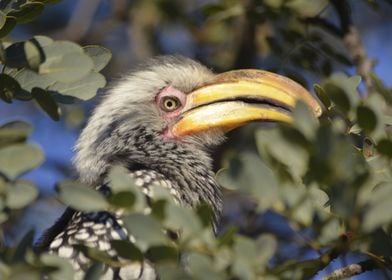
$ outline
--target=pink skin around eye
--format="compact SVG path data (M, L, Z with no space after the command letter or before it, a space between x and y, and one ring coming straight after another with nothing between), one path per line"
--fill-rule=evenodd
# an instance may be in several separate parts
M179 116L186 102L186 94L172 86L173 85L169 85L159 92L155 100L156 105L160 110L161 111L163 116L167 121L167 123L170 123ZM161 108L162 99L166 97L175 97L179 100L180 104L178 108L173 111L169 112L167 112L163 110ZM172 139L176 138L172 133L169 127L166 127L163 132L164 137L167 138Z
M175 97L179 100L180 104L177 109L173 110L175 111L165 112L165 111L161 109L161 113L162 112L164 117L168 120L175 118L180 114L182 109L186 102L186 94L172 86L173 85L169 85L159 92L157 96L156 97L155 101L158 108L161 108L162 99L166 97Z

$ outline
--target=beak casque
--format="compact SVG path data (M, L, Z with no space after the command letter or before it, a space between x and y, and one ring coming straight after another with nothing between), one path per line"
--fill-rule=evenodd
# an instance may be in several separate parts
M290 113L298 99L307 104L315 116L320 116L323 111L317 100L303 87L289 78L267 71L248 69L250 70L238 70L226 72L218 75L208 84L201 87L195 90L188 95L186 104L180 119L176 122L172 128L172 133L177 136L183 136L212 129L217 128L227 131L253 121L281 122L292 123L292 118Z

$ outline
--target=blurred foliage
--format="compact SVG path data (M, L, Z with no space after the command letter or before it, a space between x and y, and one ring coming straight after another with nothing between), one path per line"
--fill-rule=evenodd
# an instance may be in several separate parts
M58 200L80 211L122 211L125 225L136 239L134 243L123 241L112 241L112 245L126 262L113 265L122 265L147 260L154 264L161 279L207 279L252 279L307 279L315 275L337 257L354 251L374 261L381 270L390 269L392 260L392 164L392 92L375 73L371 75L375 89L370 96L358 91L359 76L350 77L337 70L354 65L340 38L315 25L307 19L317 17L331 6L330 1L275 0L255 1L223 0L201 5L194 16L188 16L185 1L132 1L129 7L134 23L133 32L145 31L149 48L157 48L146 55L160 51L153 31L156 26L173 22L185 26L204 55L199 58L219 70L254 65L258 59L273 60L266 67L290 76L305 85L309 73L319 81L313 88L326 109L320 119L316 119L303 103L298 103L293 113L295 123L252 131L257 151L243 150L223 155L226 166L217 173L217 179L228 193L235 193L253 203L257 214L272 212L283 218L293 232L292 236L282 236L273 232L255 232L251 237L244 235L235 225L224 228L216 238L210 227L211 213L207 206L201 205L194 211L182 208L158 184L154 190L154 199L148 207L144 196L120 167L114 168L109 175L113 194L105 198L97 191L74 181L65 181L58 185ZM72 41L56 41L44 36L36 36L23 42L13 42L7 35L15 25L35 19L47 5L58 1L25 1L9 0L0 2L0 98L7 103L32 100L54 120L61 118L61 109L72 110L77 102L91 99L106 82L100 72L111 59L108 49L94 45L82 47ZM39 166L44 160L44 155L37 146L26 141L33 129L29 124L17 121L0 126L0 224L4 225L14 212L27 206L38 197L37 187L22 177L25 173ZM68 261L46 253L35 252L32 246L33 232L29 232L18 244L5 244L3 226L0 231L0 275L2 279L41 279L42 275L48 275L50 279L72 279L73 271ZM93 261L85 279L97 279L102 263L114 264L108 256L91 248L79 247ZM289 243L297 248L297 255L280 258L282 247ZM316 252L319 257L305 258L308 251ZM376 9L379 2L368 0L369 6ZM167 232L178 233L176 239L169 238Z

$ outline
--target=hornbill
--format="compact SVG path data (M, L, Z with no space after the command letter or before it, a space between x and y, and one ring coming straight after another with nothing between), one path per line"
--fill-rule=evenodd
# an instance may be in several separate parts
M146 195L151 195L150 188L156 182L168 189L178 202L184 206L193 207L202 202L207 203L218 217L222 208L222 193L213 173L208 148L222 142L227 131L253 121L292 122L290 112L298 99L307 103L316 116L321 114L321 107L308 91L294 81L276 74L259 70L237 70L219 74L215 74L204 66L190 59L176 56L162 56L148 60L122 79L108 91L101 103L97 106L76 145L76 156L74 162L81 181L102 191L108 188L105 184L105 176L110 168L115 165L120 165L126 168L137 186L141 187ZM76 279L81 279L89 265L89 259L72 245L81 244L99 249L117 260L116 251L111 247L110 240L133 240L124 227L121 216L104 211L88 213L67 209L63 215L43 236L40 246L59 256L70 259L76 271ZM105 267L103 279L153 279L157 277L153 268L147 263L122 267Z

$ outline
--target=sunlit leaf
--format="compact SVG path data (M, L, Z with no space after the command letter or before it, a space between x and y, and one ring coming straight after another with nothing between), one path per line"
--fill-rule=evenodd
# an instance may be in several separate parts
M369 203L369 208L364 212L364 216L363 227L366 231L371 231L383 225L392 221L392 213L390 210L392 198L392 183L386 183L376 187Z
M38 191L34 185L31 182L19 180L12 184L8 190L6 200L6 204L9 208L14 209L20 209L27 206L28 205L38 197Z
M111 52L107 49L103 47L99 46L86 46L82 48L84 49L84 51L91 57L94 63L94 67L93 70L97 72L101 71L109 62L112 56Z
M104 87L106 83L104 76L98 73L92 72L85 77L77 81L66 83L58 82L54 84L47 89L58 92L62 95L71 96L81 100L86 100L90 99L96 95L98 89Z
M108 203L101 193L87 186L75 181L64 181L58 185L58 197L60 201L69 206L75 209L83 211L94 211L105 210L109 205Z
M28 171L37 167L43 162L44 158L42 151L35 145L29 144L14 144L0 149L0 172L2 173L11 179L14 179L19 176Z

